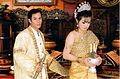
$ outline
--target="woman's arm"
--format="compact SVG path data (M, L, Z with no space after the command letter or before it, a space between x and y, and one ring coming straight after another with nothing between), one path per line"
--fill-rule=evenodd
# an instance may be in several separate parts
M75 55L70 54L72 47L75 37L74 32L73 31L69 33L67 37L65 42L65 46L63 52L63 58L67 60L74 61L78 61L78 57L74 56Z

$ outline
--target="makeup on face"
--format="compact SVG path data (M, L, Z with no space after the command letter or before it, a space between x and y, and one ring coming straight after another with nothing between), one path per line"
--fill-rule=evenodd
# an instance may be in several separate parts
M83 24L87 23L90 24L91 22L91 18L89 17L87 18L83 18L82 22Z

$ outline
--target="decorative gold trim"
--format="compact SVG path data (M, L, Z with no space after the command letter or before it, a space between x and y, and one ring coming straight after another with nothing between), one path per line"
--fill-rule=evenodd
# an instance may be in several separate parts
M71 4L75 4L79 3L79 0L61 0L64 1L66 3Z
M20 0L14 0L14 5L18 5L16 6L20 5L21 6L25 6L38 5L47 5L51 6L52 5L56 5L56 0L43 1L39 1L31 0L33 1Z
M111 7L118 4L119 2L119 0L97 0L98 3L103 6L107 7Z
M26 52L20 48L21 49L13 49L14 54L16 52Z
M37 45L37 42L35 38L34 34L31 28L31 26L29 26L28 29L30 33L30 35L31 35L35 46L36 52L38 56L38 60L39 58L38 62L41 62L38 64L45 66L43 65L46 57L46 55L41 59L40 60L39 49ZM35 73L33 77L33 79L37 79L37 75L38 76L40 72L39 69L35 72ZM43 38L41 31L40 34L42 38L43 42L44 40L44 36ZM43 48L43 52L46 52L45 51L45 47L43 46L42 50ZM45 54L46 53L44 53L44 54Z

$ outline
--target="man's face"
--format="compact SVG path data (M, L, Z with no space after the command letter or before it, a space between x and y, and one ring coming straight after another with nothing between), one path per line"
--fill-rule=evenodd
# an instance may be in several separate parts
M38 29L41 27L42 21L42 17L40 13L34 13L36 14L32 14L31 21L29 18L29 21L32 27L37 30Z

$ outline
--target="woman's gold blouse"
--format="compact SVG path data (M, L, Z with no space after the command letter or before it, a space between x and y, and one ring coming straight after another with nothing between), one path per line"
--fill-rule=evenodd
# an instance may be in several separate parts
M78 32L79 34L75 36L74 42L72 47L71 50L71 54L76 55L74 56L85 58L83 57L88 57L88 53L90 52L90 44L93 44L94 43L98 45L99 41L98 39L92 31L88 30L89 31L85 32L80 31Z

